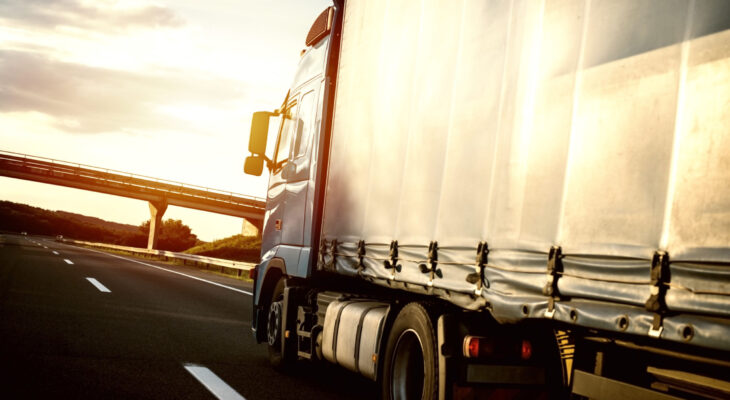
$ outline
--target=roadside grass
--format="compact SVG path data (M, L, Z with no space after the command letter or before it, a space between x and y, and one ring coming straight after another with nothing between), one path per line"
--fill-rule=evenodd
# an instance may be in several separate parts
M257 237L237 235L234 235L229 237L206 243L193 247L184 251L184 253L238 261L258 263L260 258L261 238Z

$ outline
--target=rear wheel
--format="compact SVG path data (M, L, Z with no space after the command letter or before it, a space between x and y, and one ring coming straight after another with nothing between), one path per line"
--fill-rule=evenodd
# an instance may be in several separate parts
M431 318L422 305L418 303L410 303L403 308L396 318L387 341L382 378L382 398L395 400L412 399L436 399L438 395L438 371L436 347L436 336Z

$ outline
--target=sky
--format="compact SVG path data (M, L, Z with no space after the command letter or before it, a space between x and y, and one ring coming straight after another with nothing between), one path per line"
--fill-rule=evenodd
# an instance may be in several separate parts
M307 32L315 18L332 2L328 0L169 0L0 0L0 149L139 174L256 196L265 197L268 174L255 178L242 173L246 154L252 112L274 109L280 105L293 78ZM63 210L136 225L150 218L148 205L142 201L58 186L0 177L0 199L56 210ZM209 241L241 233L242 219L170 206L163 217L183 220L201 240Z

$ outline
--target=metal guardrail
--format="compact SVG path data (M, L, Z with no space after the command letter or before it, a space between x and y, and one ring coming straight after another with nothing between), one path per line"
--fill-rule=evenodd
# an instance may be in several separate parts
M245 271L251 270L256 264L252 263L228 260L203 256L194 255L183 253L160 250L149 249L115 245L100 243L82 241L66 239L60 239L64 243L75 244L107 249L124 251L139 254L152 255L187 261L190 261Z

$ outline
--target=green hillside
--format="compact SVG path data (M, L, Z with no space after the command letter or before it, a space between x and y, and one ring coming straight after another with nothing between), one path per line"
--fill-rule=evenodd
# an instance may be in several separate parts
M79 223L86 226L98 226L108 230L125 232L136 233L139 231L139 226L108 221L98 218L60 210L54 211L54 212L58 217Z
M115 244L134 245L141 243L146 243L146 236L136 226L110 222L96 218L60 211L54 211L8 201L0 201L0 230L19 232L24 231L32 234L53 236L60 235L77 239Z
M258 262L260 258L261 239L257 237L245 237L241 235L235 235L230 237L199 245L186 250L185 253L239 261L254 262Z

